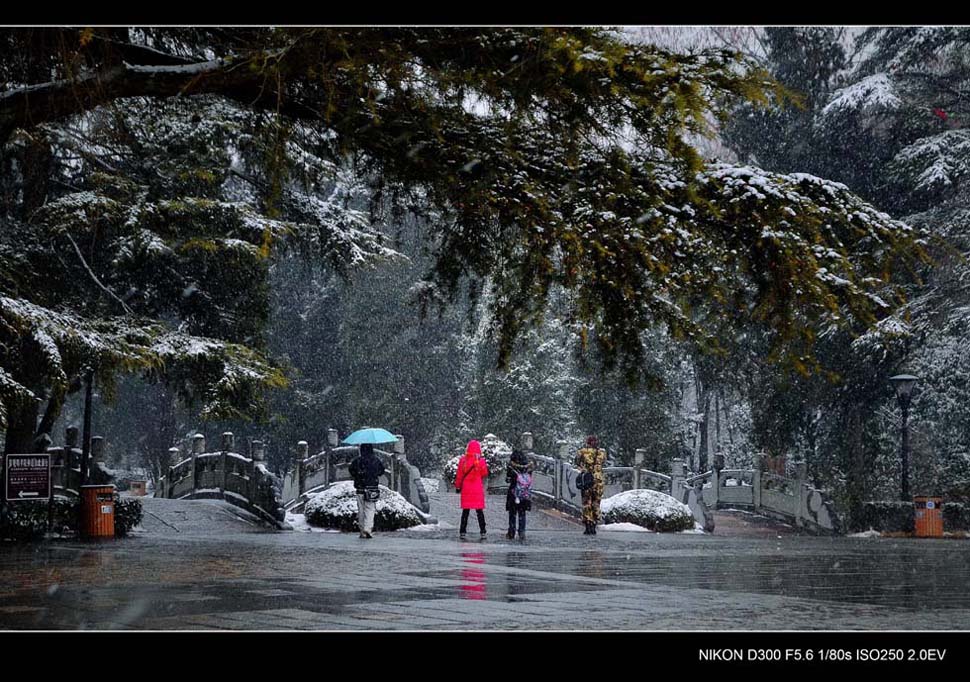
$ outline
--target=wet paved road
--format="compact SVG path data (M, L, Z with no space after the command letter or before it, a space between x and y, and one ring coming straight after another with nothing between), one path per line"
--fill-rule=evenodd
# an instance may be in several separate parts
M600 532L596 537L583 536L570 521L534 515L527 543L507 540L497 532L485 542L458 542L455 528L380 534L372 542L342 533L264 532L221 513L228 526L216 537L189 523L177 532L147 532L128 539L92 544L70 541L0 546L0 629L367 629L371 630L620 629L680 630L701 629L925 629L970 629L970 542L955 540L824 538L762 531L754 536Z

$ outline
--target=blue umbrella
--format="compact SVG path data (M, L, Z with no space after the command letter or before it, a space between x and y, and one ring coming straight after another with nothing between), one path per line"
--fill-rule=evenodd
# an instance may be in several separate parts
M368 443L371 444L380 444L397 442L397 437L384 429L376 428L368 428L355 431L343 440L343 444L356 445Z

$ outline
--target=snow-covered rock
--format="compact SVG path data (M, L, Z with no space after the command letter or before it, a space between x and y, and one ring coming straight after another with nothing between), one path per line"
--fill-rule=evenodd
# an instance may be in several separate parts
M630 523L655 531L664 532L691 530L695 528L695 521L689 507L670 496L657 491L646 489L637 489L619 493L601 501L602 523L608 525Z
M350 531L358 530L357 521L357 498L352 481L342 481L319 493L310 496L304 511L307 523L314 526ZM398 493L380 485L381 496L376 505L374 529L378 531L388 531L420 525L423 521L417 509Z
M427 493L431 494L439 492L441 481L437 479L431 478L427 478L423 477L420 479Z

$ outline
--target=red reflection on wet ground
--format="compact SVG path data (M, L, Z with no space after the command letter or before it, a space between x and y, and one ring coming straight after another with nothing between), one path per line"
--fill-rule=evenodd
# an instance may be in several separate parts
M462 581L460 588L460 594L462 598L469 599L483 600L487 599L486 575L484 571L470 567L461 569L460 573ZM468 563L475 564L485 564L484 552L461 552L462 560Z

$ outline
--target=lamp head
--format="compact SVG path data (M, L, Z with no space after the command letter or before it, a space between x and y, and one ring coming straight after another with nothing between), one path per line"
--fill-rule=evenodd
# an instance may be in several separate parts
M889 378L894 387L898 398L902 400L908 400L911 394L918 377L908 374L901 374Z

